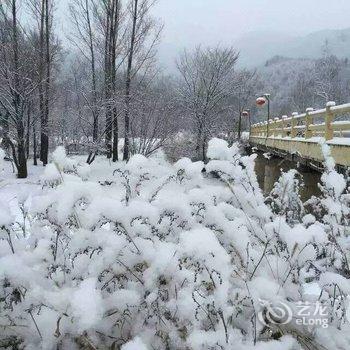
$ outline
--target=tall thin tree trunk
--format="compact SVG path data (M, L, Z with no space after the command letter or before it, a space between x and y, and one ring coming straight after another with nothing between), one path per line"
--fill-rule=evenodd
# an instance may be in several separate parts
M107 14L106 27L105 50L105 87L106 109L106 138L107 158L113 158L113 161L118 160L118 128L117 113L115 105L115 101L112 101L116 91L116 39L119 23L119 0L111 0L108 4L106 10ZM112 143L112 137L113 139L113 146Z
M94 48L93 35L90 16L90 12L89 1L85 0L86 12L86 17L88 29L89 43L90 52L91 60L91 67L92 89L92 101L93 107L92 105L93 123L93 142L97 142L98 136L98 121L99 117L97 107L97 94L96 71L95 52Z
M18 178L26 178L27 176L27 161L25 147L25 137L24 132L23 123L19 123L17 132L19 140L18 141L18 151L17 149L18 155Z
M110 105L111 102L110 87L111 74L110 69L110 35L111 27L110 29L111 21L110 14L111 10L110 3L109 1L106 6L106 22L105 45L105 68L104 66L105 74L105 89L106 111L105 123L106 123L105 130L106 128L105 135L105 144L107 152L107 158L111 158L111 154L112 126L112 121Z
M17 22L17 15L16 0L12 0L12 32L13 60L15 73L14 76L14 90L13 94L15 114L16 114L17 138L17 154L18 152L17 162L18 178L27 178L27 163L25 151L25 140L23 118L23 112L20 106L21 101L21 97L19 93L19 49L18 45Z
M196 140L196 144L195 149L197 160L203 160L203 139L204 129L203 120L201 120L201 117L196 117L198 118L197 123L198 121Z
M29 103L27 113L27 127L26 144L26 156L27 160L29 158L30 146L30 131L31 113L31 106Z
M115 0L115 8L114 21L112 41L112 53L111 57L112 83L113 94L116 95L116 48L118 32L119 24L119 0ZM114 105L112 109L113 127L113 141L112 158L113 162L118 161L119 156L118 151L119 131L118 125L117 110L114 101Z
M113 153L112 151L113 155L112 161L114 162L118 161L119 156L118 151L118 144L119 140L118 133L118 121L116 108L114 106L113 111Z
M44 111L45 111L44 118L44 131L42 149L42 160L44 167L48 162L49 140L48 132L49 133L48 127L49 119L49 113L50 91L51 68L50 47L50 19L49 0L45 0L45 36L46 46L45 61L46 69L45 84L45 88Z
M37 166L37 142L36 127L35 123L33 123L33 165Z
M38 89L39 95L39 102L40 124L40 159L42 162L44 158L43 156L44 152L43 151L43 147L45 143L45 120L44 97L44 48L45 42L44 35L45 27L44 29L45 23L45 0L41 0L40 25L39 51L39 67L38 71L39 75L38 79L39 79Z
M130 156L130 105L131 99L130 97L131 79L133 60L134 51L136 36L137 15L138 11L138 0L134 0L133 16L132 31L130 41L130 49L128 57L127 71L126 74L125 97L125 104L124 127L124 145L123 160L129 160Z

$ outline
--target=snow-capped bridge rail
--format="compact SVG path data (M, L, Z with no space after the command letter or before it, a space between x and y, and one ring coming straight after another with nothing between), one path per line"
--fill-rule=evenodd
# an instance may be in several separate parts
M321 169L324 158L320 144L325 142L330 146L332 156L339 168L345 168L350 167L350 104L337 105L333 102L329 102L324 109L317 110L309 109L304 114L293 113L291 117L285 116L264 122L259 123L252 125L249 139L252 146L264 151L270 152L284 158L297 161L316 169Z

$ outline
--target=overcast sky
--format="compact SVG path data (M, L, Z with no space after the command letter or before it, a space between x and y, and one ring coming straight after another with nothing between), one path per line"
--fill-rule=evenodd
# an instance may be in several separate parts
M263 30L275 30L293 33L306 33L321 29L332 29L350 27L350 0L229 0L159 0L154 12L157 17L161 18L165 25L163 36L164 41L176 41L180 44L187 45L194 42L221 41L233 40L248 32ZM66 4L70 0L57 0L61 19L66 17Z
M275 30L293 33L305 33L325 28L330 29L350 27L350 0L228 0L159 0L156 11L157 15L162 18L165 24L164 40L177 40L185 44L194 41L206 41L231 40L251 31L266 30Z
M300 35L323 29L340 29L350 27L350 0L212 0L159 0L153 12L155 16L161 19L164 24L164 29L161 48L162 54L174 55L174 50L186 47L191 47L199 43L211 45L218 43L231 45L239 38L245 34L255 31L276 31ZM59 29L67 28L67 4L70 0L57 0L61 22Z

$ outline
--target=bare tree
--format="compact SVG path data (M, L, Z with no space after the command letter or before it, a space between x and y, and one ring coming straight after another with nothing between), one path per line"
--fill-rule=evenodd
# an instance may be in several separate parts
M181 76L179 84L179 90L180 96L184 110L189 114L193 121L196 135L196 152L199 159L205 160L206 144L214 124L222 112L226 110L230 105L229 100L234 91L234 70L238 55L234 49L230 48L225 49L220 47L203 49L198 47L192 52L184 51L177 63L178 70Z
M240 138L240 134L242 129L242 115L243 111L247 109L251 109L254 104L255 100L255 96L261 84L260 83L256 70L251 71L244 69L235 72L234 76L233 85L234 90L232 96L232 101L234 112L235 118L229 118L234 120L235 124L238 119L238 138ZM228 128L233 131L236 125L232 125L232 123L229 123Z
M40 121L40 159L45 166L48 162L49 142L49 133L50 107L52 83L52 73L53 59L55 52L54 46L58 45L53 43L53 22L54 0L28 0L33 18L37 23L39 36L39 40L34 43L38 58L37 68L38 76L38 92Z
M31 69L33 63L30 59L30 56L28 44L25 40L17 15L18 9L16 0L9 0L4 3L0 4L1 55L0 72L0 105L2 110L0 123L4 128L4 137L5 145L11 150L13 159L18 173L19 178L27 178L27 151L29 130L25 131L30 127L30 106L35 86L31 78L32 74Z
M136 37L136 28L138 12L138 0L132 0L132 10L133 14L132 23L132 30L130 38L130 46L129 50L126 76L125 93L125 105L124 128L124 150L123 159L126 160L129 158L129 139L130 135L129 134L130 122L129 118L130 108L130 94L131 76L131 72L133 61L134 49Z
M94 142L96 142L98 137L98 121L99 115L97 105L97 79L96 56L96 43L95 36L91 14L92 10L91 8L92 4L90 0L74 0L70 6L70 13L77 32L75 36L84 44L87 49L88 53L85 53L85 50L81 49L85 57L87 57L90 62L91 94L91 102L92 108L91 110L93 118L93 128L92 133Z
M146 74L154 62L153 60L155 53L155 47L159 39L162 30L162 26L157 26L157 24L150 16L150 11L156 0L130 0L128 8L131 18L130 25L131 29L129 35L129 42L127 45L127 63L125 79L124 134L124 142L123 159L128 160L130 156L130 139L131 135L130 130L130 117L131 91L132 81L142 69L143 69Z
M97 9L95 2L91 0L74 0L69 7L72 21L74 25L75 29L70 38L75 43L76 43L83 57L89 62L90 66L89 79L90 77L89 92L82 92L87 105L92 117L92 136L93 146L90 150L87 162L91 163L95 157L101 139L99 129L99 117L101 108L100 107L101 101L99 101L98 78L97 79L98 69L97 55L99 40L94 15Z
M106 110L106 139L107 157L110 158L113 156L113 161L118 160L118 123L116 106L113 103L113 98L116 92L116 61L118 42L118 37L120 29L121 9L121 2L118 0L111 0L104 2L106 18L105 29L105 88ZM113 139L113 146L112 143L112 137Z
M161 28L150 18L149 12L155 1L145 0L129 1L126 7L122 8L122 0L105 0L100 2L93 0L75 0L71 7L72 18L75 25L75 31L74 40L78 39L82 44L81 54L91 62L92 90L96 84L97 76L96 51L100 53L104 63L100 67L104 77L103 88L103 105L105 112L105 129L100 131L94 142L104 139L108 157L114 161L118 160L119 119L124 113L124 131L127 136L125 150L129 158L130 140L131 135L130 124L131 99L132 99L131 86L133 81L140 85L146 78L154 61L155 52L154 48L159 38ZM94 107L97 94L90 99L88 95L83 96L85 103ZM125 74L118 71L125 67ZM89 157L88 161L93 160L94 156ZM96 111L91 114L98 115Z
M294 85L291 90L291 96L293 104L294 110L301 112L304 112L307 108L315 106L315 98L314 87L315 85L313 72L302 72L298 74L298 75Z
M148 84L139 84L134 94L133 102L130 109L131 115L130 131L133 136L130 140L130 152L133 154L141 154L148 156L163 147L174 133L180 118L181 111L177 108L177 104L174 95L174 90L173 85L169 78L152 78L152 83Z
M339 59L333 55L329 55L325 53L324 57L316 61L314 70L315 78L315 95L319 98L324 102L328 101L333 100L339 103L342 99L342 95L341 76L340 78L341 70L341 63Z

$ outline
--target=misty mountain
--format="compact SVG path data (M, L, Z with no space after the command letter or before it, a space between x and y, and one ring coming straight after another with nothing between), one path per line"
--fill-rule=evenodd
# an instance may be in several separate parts
M294 37L286 34L275 32L253 32L242 37L233 44L240 52L240 66L245 67L253 67L262 65L268 60L275 56L283 56L293 58L299 58L312 59L321 57L326 45L329 52L341 58L350 57L350 28L340 30L325 30L319 31L300 37Z

